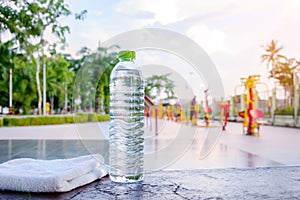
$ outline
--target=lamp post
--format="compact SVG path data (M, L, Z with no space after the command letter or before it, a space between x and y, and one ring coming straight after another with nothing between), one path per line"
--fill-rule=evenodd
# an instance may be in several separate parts
M294 126L297 126L298 122L298 116L299 100L299 91L298 93L299 87L299 83L297 73L299 72L299 68L293 71L293 77L294 93Z
M65 110L67 110L68 104L68 86L66 81L65 84L65 104L64 102L65 106L64 104Z
M13 89L12 86L13 88L12 79L12 68L10 68L9 71L9 114L10 114L14 113L12 111L12 93Z
M276 103L276 86L275 71L275 65L273 62L272 66L272 70L273 82L273 87L271 99L271 125L274 125L275 121L275 117Z
M43 115L46 115L47 114L46 109L46 66L44 61L43 66Z

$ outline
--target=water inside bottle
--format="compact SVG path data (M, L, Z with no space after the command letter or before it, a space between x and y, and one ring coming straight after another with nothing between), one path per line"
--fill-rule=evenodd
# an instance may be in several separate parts
M119 182L134 182L142 180L143 176L143 165L144 143L144 84L139 70L133 69L117 68L114 73L114 77L111 77L110 86L110 126L109 130L110 134L110 177L112 181Z

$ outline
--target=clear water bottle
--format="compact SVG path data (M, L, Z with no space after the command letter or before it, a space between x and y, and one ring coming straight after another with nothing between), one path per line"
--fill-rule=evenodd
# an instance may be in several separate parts
M109 139L109 159L110 169L109 171L110 179L115 182L125 182L123 183L141 181L143 178L143 168L144 146L144 81L141 73L134 61L135 59L135 51L121 51L119 54L119 63L114 68L110 77L110 116Z

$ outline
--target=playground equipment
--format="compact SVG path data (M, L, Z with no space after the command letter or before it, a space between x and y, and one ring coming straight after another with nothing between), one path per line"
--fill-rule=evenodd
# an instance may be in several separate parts
M157 106L155 106L154 102L146 95L145 94L145 99L144 104L145 108L144 111L146 120L146 124L147 126L150 125L150 131L152 128L152 123L151 118L153 117L155 120L155 133L157 136L158 132L158 110ZM149 119L149 123L148 121Z
M210 121L211 117L209 115L210 112L211 114L212 110L209 106L208 103L208 91L210 90L206 89L205 91L204 89L205 99L205 105L203 109L203 111L205 114L205 120L206 126L207 128L210 124Z
M176 112L175 115L175 121L177 122L181 122L184 118L184 113L182 107L182 105L178 102L177 101L176 106L177 108L175 112Z
M236 89L241 86L245 88L245 93L243 97L246 105L246 109L242 111L239 112L239 116L243 118L243 133L247 135L255 135L260 136L260 126L266 123L265 121L259 121L259 117L260 118L264 116L264 112L260 110L256 109L256 104L258 101L258 93L256 89L257 84L262 84L266 86L267 88L266 84L260 82L260 75L251 75L247 78L241 78L242 85L238 85L235 89L235 93L236 93Z
M192 121L191 119L192 125L197 126L198 122L198 117L199 107L200 107L198 103L195 103L193 107L193 111L191 112L193 112L192 117Z
M224 131L226 130L226 126L228 121L229 113L229 105L230 107L229 101L224 101L219 103L220 111L220 121L222 125L222 130Z

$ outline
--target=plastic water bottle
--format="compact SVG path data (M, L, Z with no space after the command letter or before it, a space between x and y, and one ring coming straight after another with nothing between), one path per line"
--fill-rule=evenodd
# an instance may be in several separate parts
M109 161L110 169L109 171L110 179L115 182L124 182L124 183L140 181L143 179L143 168L144 146L144 81L141 73L134 61L135 59L135 51L122 51L118 53L119 59L119 63L114 68L110 76L110 116L109 139Z

